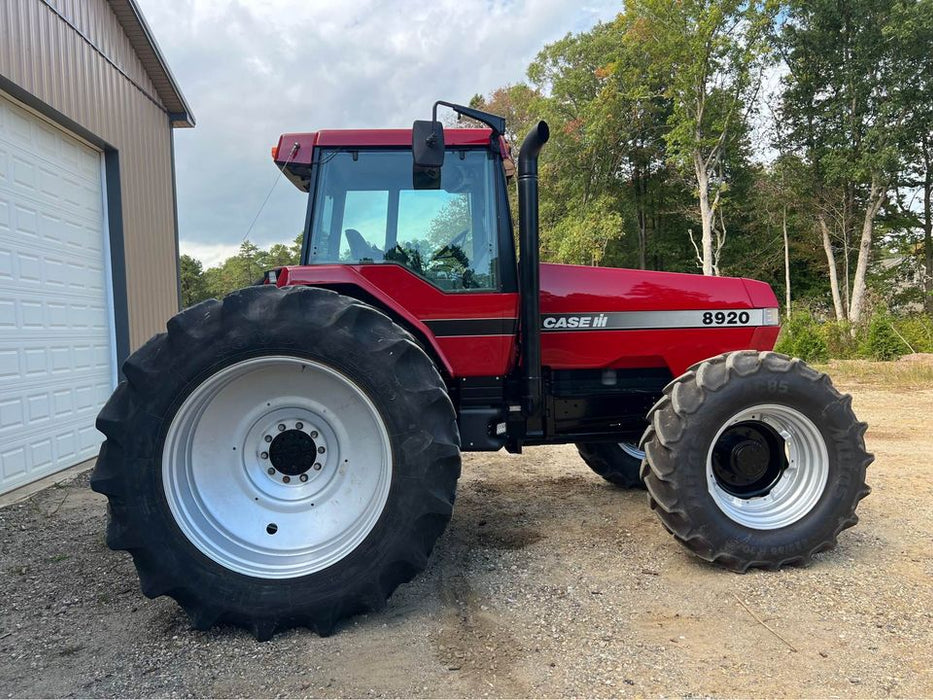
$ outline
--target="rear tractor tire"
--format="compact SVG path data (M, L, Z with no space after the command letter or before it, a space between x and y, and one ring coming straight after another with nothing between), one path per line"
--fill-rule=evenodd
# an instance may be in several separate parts
M650 424L641 442L647 454L642 473L649 493L649 503L675 538L701 558L742 573L752 566L776 569L786 565L807 565L815 553L833 548L841 531L857 523L856 504L870 492L864 476L874 457L865 451L864 436L867 425L858 421L851 408L851 396L839 394L826 375L798 360L772 352L740 351L719 356L695 365L665 388L664 395L649 414Z
M459 437L454 409L433 363L406 332L374 308L324 289L251 287L189 308L169 321L166 333L154 337L124 363L124 380L99 415L97 425L106 437L90 485L109 498L108 546L132 553L145 596L173 596L199 630L223 622L248 628L262 641L284 627L307 626L326 636L339 619L358 612L381 609L394 589L424 569L434 544L450 519L460 467Z
M638 445L630 442L619 442L617 443L578 443L576 446L581 457L594 472L610 483L621 488L644 489L645 485L640 475L644 453Z

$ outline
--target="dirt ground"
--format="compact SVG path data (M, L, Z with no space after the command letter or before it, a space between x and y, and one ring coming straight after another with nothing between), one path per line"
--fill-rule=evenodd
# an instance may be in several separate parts
M172 599L147 600L141 595L129 555L109 551L104 544L105 502L87 488L87 474L0 511L0 696L356 696L536 696L868 696L933 697L933 429L933 384L917 389L866 382L841 384L854 394L856 412L871 425L866 441L877 458L868 475L874 493L860 504L861 523L810 568L735 575L697 561L664 531L647 507L644 493L615 490L589 471L571 447L531 449L524 456L467 454L454 517L426 572L396 592L385 612L347 620L330 639L295 629L264 644L229 626L196 633Z

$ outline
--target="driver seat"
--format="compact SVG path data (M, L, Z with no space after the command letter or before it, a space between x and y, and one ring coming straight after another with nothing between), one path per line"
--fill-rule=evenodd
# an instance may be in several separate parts
M351 255L356 260L370 259L374 261L382 261L384 258L384 253L376 247L368 243L363 237L360 232L349 227L345 232Z

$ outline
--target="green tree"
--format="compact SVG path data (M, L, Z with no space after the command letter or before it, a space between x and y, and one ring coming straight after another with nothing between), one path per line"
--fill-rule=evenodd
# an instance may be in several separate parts
M477 94L471 100L469 106L506 118L506 140L512 147L518 147L529 129L536 123L539 118L537 111L542 97L538 91L524 84L520 83L496 89L487 97Z
M179 269L183 309L191 306L211 297L204 275L201 262L188 255L184 254L179 257Z
M665 139L668 159L692 179L698 202L701 233L699 244L690 236L704 274L718 274L720 257L727 236L722 212L723 198L728 189L727 164L730 151L740 147L750 113L754 105L768 54L767 38L773 11L770 3L759 0L629 0L621 18L626 46L647 62L655 84L662 86L671 107Z
M605 197L589 203L587 207L561 219L542 243L553 253L555 258L563 262L592 265L599 265L603 263L609 243L617 238L624 229L624 218L617 210L617 205Z
M289 265L294 265L298 264L299 258L299 254L295 252L294 246L283 244L274 244L266 251L259 251L256 256L256 261L258 265L262 270L266 270Z
M899 61L894 68L898 74L896 82L897 98L904 104L907 158L907 187L920 187L922 198L922 212L917 223L922 230L923 246L923 304L927 313L933 313L933 62L930 55L930 48L933 44L933 3L929 0L904 0L894 3L891 20L883 31L888 41L894 42L898 48Z
M631 204L633 190L629 187L632 171L628 168L634 109L626 103L626 94L617 87L620 74L613 69L613 58L621 43L619 28L615 23L598 25L588 32L568 36L545 47L528 69L528 76L537 93L549 95L536 103L540 115L551 124L551 141L542 158L541 177L542 254L547 259L583 261L592 264L603 262L613 244L620 242L626 230L635 228L635 212Z
M788 129L788 143L808 162L810 185L819 198L818 218L828 270L836 319L857 323L862 320L869 264L876 239L876 221L902 171L907 103L898 97L899 66L904 57L904 42L889 40L896 0L792 0L786 4L789 12L778 42L788 67L780 114ZM843 270L840 285L837 259L840 253ZM853 272L850 262L851 254L857 254Z
M302 234L299 234L292 244L274 244L267 250L261 249L250 241L244 241L235 255L228 258L218 265L203 270L200 262L188 256L181 256L183 301L187 284L192 290L191 298L198 301L208 298L220 298L236 290L252 284L258 280L265 271L278 267L298 264L300 253Z

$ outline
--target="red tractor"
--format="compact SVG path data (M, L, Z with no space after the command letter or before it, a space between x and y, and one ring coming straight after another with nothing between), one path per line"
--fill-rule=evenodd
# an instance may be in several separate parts
M517 169L521 255L517 263L507 186L514 169L505 140L503 118L441 102L489 128L444 129L435 117L410 129L325 131L282 135L273 159L295 186L309 194L301 264L268 271L261 284L186 309L124 363L122 381L96 422L105 437L91 485L110 499L108 545L132 553L145 596L172 595L201 630L222 621L250 628L260 640L298 624L328 635L339 619L361 611L382 609L395 588L421 571L450 518L463 451L520 451L526 446L574 442L588 465L613 484L647 487L650 504L675 538L703 559L736 570L807 563L856 521L856 504L867 494L864 425L826 376L796 359L771 352L779 330L778 303L767 283L743 279L539 263L537 158L550 133L544 121L531 130L520 149Z

